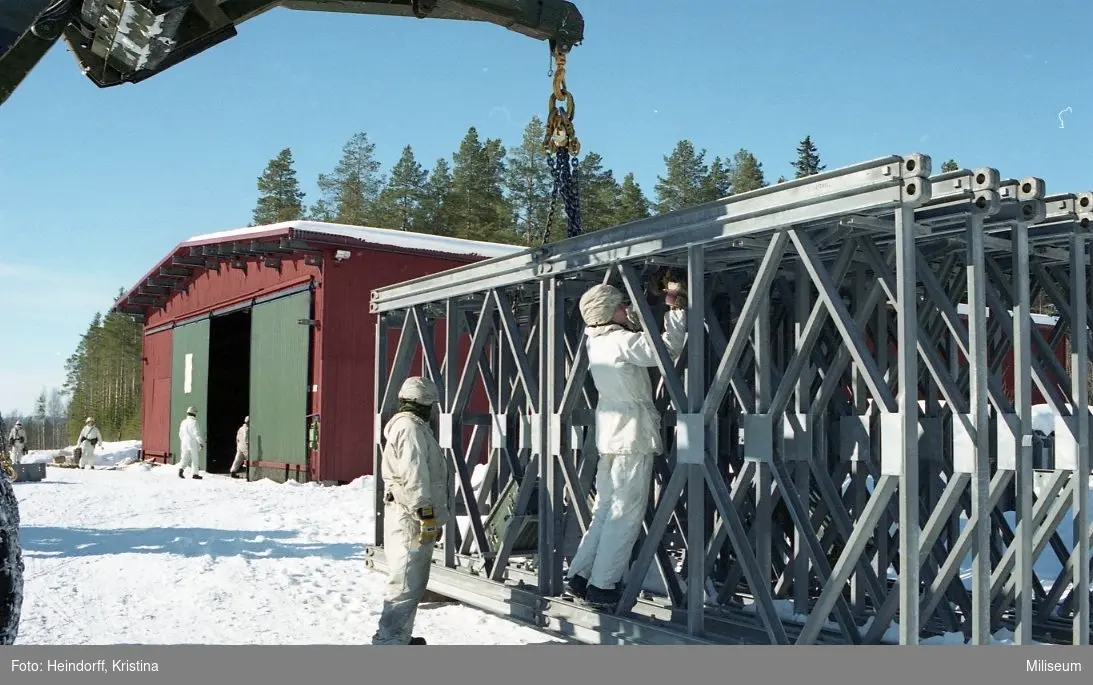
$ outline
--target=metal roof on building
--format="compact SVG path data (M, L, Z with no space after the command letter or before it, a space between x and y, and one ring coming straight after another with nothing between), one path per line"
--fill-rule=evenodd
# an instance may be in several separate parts
M389 250L426 256L462 256L472 259L487 259L506 256L528 249L524 247L388 229L308 221L290 221L280 223L242 228L198 235L181 242L114 303L113 311L143 318L149 309L159 307L176 292L183 289L197 274L208 269L217 269L223 263L242 269L247 261L260 260L272 266L282 259L303 254L309 264L320 265L323 248L338 247Z

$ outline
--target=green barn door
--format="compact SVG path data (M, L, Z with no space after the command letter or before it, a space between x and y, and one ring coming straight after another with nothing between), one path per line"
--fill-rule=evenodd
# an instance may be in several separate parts
M209 318L204 319L173 328L172 334L172 367L170 441L174 464L180 459L179 427L188 406L194 406L203 436L207 435L207 400L209 353ZM201 470L205 468L205 455L203 450L199 456Z
M259 303L253 307L251 321L250 420L250 457L255 462L267 462L302 466L299 480L306 479L306 429L310 352L310 325L300 322L311 318L312 292L308 290ZM251 468L251 479L269 478L280 481L284 479L285 468ZM290 468L290 477L295 478L296 468Z

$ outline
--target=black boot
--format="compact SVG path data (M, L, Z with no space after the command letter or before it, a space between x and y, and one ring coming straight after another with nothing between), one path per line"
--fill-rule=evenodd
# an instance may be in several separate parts
M609 589L605 589L589 584L584 600L586 604L598 609L613 609L620 599L621 592L615 588Z
M192 479L199 480L203 479L203 477L196 473L195 472L192 476Z
M577 575L567 581L565 589L566 594L579 599L584 599L588 590L588 582L584 577Z
M427 645L426 640L422 637L412 637L408 645Z
M180 468L178 472L178 477L180 478L184 478L184 468Z

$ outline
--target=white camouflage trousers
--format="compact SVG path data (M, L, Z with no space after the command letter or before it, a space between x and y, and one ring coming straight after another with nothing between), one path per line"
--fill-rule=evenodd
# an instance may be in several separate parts
M404 508L394 503L387 503L384 512L384 538L383 545L388 574L385 599L378 627L372 639L373 645L407 645L410 641L419 603L425 595L430 575L432 555L436 543L422 544L420 540L420 523Z
M96 446L87 441L83 441L80 446L81 450L81 454L79 462L79 469L89 468L93 468L95 464L95 448Z
M654 463L654 455L625 455L601 454L597 466L595 503L591 522L569 566L567 577L582 576L590 585L606 590L613 589L626 572L634 545L640 532L646 511Z
M188 466L191 470L191 475L199 473L199 450L195 448L181 447L181 458L178 465L180 470L185 470Z
M229 471L233 473L239 471L242 466L244 461L247 457L246 453L240 450L237 450L233 461Z

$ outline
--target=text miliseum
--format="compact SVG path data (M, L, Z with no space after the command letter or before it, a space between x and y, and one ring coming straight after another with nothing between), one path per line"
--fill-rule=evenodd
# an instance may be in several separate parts
M1082 672L1082 664L1079 662L1055 662L1044 659L1026 660L1026 670L1029 672L1051 672L1078 673Z

